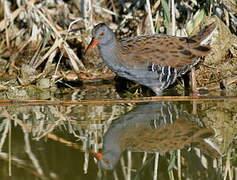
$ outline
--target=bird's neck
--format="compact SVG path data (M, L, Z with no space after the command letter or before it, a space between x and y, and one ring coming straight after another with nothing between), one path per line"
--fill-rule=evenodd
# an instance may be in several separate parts
M99 45L99 51L101 56L103 60L109 68L116 72L120 70L122 65L120 60L119 58L119 54L121 50L121 47L120 42L118 42L115 38L114 40L107 44Z

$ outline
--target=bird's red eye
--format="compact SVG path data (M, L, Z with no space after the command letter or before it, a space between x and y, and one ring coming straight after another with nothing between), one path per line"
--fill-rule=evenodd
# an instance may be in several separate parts
M102 32L98 35L101 36L105 35L104 34L104 32Z

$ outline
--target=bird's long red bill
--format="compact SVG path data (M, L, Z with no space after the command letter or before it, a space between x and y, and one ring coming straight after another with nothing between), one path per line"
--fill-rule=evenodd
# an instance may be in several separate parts
M99 42L99 40L93 39L92 39L90 43L87 48L86 47L85 54L86 54L88 50L94 48Z
M99 160L101 160L103 157L102 153L92 152L90 153Z

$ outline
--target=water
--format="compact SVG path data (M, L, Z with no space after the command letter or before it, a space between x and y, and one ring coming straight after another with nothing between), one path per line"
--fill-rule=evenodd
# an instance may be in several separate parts
M224 101L171 102L154 102L115 104L105 105L101 104L57 106L53 105L29 106L18 105L0 107L0 138L0 175L1 179L71 179L142 179L211 179L236 178L236 171L237 159L235 146L236 142L237 122L237 103L230 100ZM94 152L100 152L104 160L97 160Z

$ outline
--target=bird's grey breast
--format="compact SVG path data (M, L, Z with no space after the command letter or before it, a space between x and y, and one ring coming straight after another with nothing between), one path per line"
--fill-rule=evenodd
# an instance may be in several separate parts
M121 58L117 49L115 45L110 43L111 44L100 46L99 47L99 52L101 57L107 66L113 71L118 74L126 69L123 64L121 60Z

